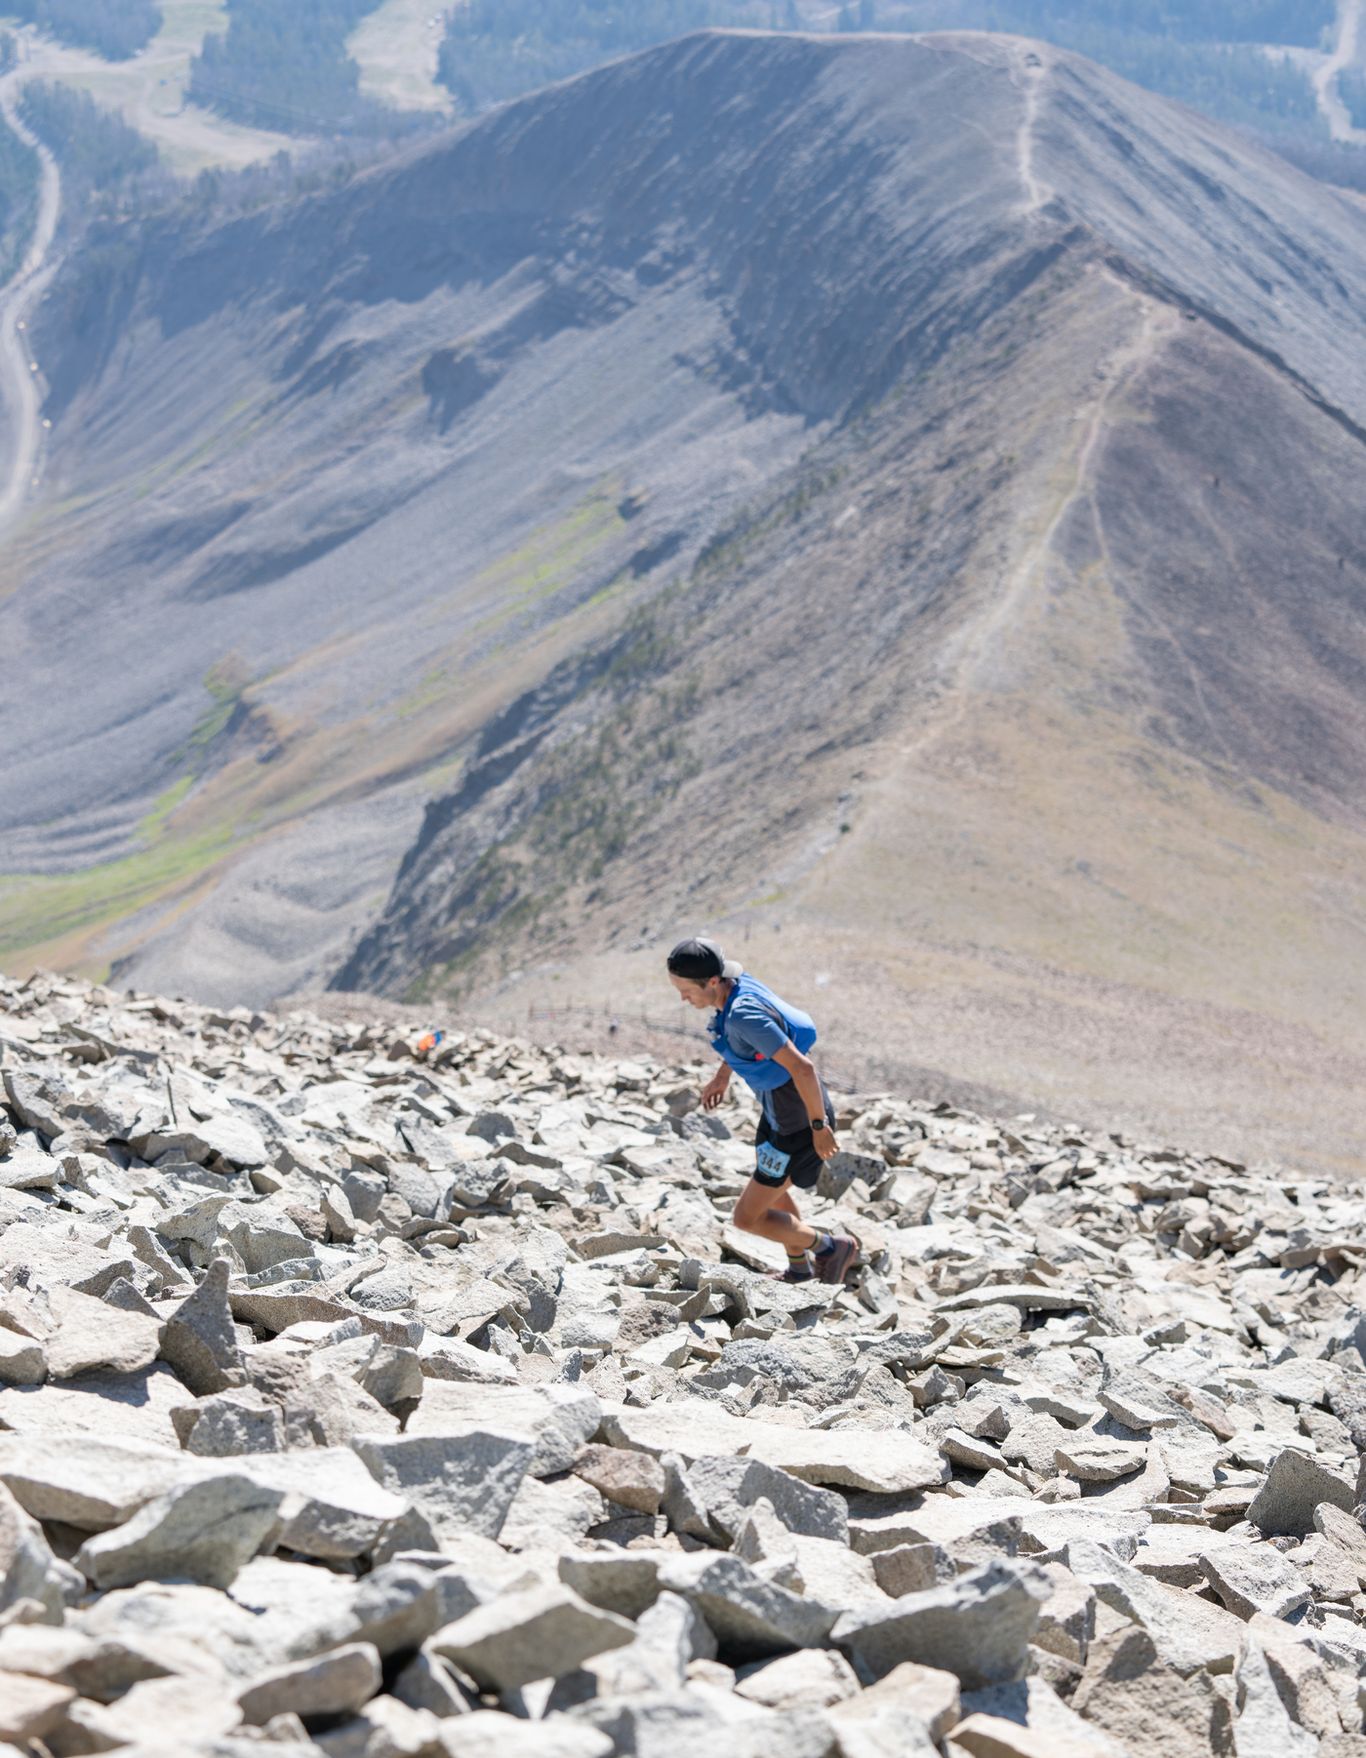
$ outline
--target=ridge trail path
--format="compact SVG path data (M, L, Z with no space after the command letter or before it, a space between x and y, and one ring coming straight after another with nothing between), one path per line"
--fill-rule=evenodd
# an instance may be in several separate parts
M1333 50L1313 74L1313 81L1320 109L1335 141L1366 145L1366 130L1354 126L1349 109L1338 92L1338 74L1357 63L1362 31L1363 0L1339 0L1337 37Z
M0 477L0 532L21 512L40 460L42 443L41 404L27 325L56 266L53 247L61 206L61 180L55 157L24 123L19 113L19 95L28 70L22 67L0 79L0 115L24 144L37 153L41 166L39 205L33 236L23 264L8 286L0 292L0 398L7 442Z

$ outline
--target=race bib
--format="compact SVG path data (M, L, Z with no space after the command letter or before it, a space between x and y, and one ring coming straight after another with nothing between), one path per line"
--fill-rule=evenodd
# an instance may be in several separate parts
M786 1177L787 1169L791 1156L780 1151L771 1142L765 1142L758 1145L756 1149L757 1170L769 1179L780 1180Z

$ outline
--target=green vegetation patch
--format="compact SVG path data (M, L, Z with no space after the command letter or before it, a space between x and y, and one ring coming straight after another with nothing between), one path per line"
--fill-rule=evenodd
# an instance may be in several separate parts
M616 486L608 483L565 516L536 529L524 544L484 569L469 588L461 587L460 596L472 595L477 601L491 597L495 605L478 627L486 635L573 586L603 546L625 529ZM398 702L395 711L401 720L420 715L447 698L453 681L469 657L463 645L457 653L428 668L415 688ZM600 602L617 585L614 581L594 594L591 602Z
M219 826L187 838L162 837L154 847L71 874L32 876L0 874L0 958L10 958L29 949L128 916L210 869L235 840L230 826Z
M491 584L507 586L513 606L520 608L548 598L572 583L587 562L603 544L626 527L618 508L615 493L599 491L561 520L537 530L528 542L486 571L482 577Z
M128 916L187 884L211 868L238 839L236 824L227 821L177 832L174 818L206 770L209 750L242 706L246 680L241 662L231 655L209 671L203 682L211 701L177 758L185 770L162 791L136 828L139 847L129 854L67 875L0 875L0 959Z

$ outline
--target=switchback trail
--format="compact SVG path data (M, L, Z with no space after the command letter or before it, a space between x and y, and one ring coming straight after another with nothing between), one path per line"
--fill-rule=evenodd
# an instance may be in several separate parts
M41 167L40 193L36 224L27 254L11 283L0 292L0 406L3 410L4 455L0 462L0 531L20 513L40 460L42 433L38 373L34 368L28 323L54 269L53 245L61 206L60 174L53 155L25 124L19 112L19 98L26 72L23 67L0 79L0 115L25 145L37 153Z

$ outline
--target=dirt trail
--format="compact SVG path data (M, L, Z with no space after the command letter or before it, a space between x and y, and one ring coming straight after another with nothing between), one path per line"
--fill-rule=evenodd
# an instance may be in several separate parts
M1338 76L1344 70L1357 64L1362 30L1363 0L1339 0L1337 37L1333 50L1314 73L1313 80L1320 109L1335 141L1366 145L1366 130L1354 126L1351 115L1338 90Z
M1022 54L1017 69L1023 97L1022 116L1017 136L1016 149L1020 177L1025 191L1026 212L1037 212L1051 197L1052 192L1041 183L1035 170L1035 131L1042 104L1043 91L1049 75L1049 68L1041 56L1031 47Z
M14 437L0 477L0 531L20 513L30 488L36 484L43 439L39 374L30 349L28 322L56 266L52 248L61 207L60 175L53 155L25 125L19 113L19 93L31 70L23 64L0 80L0 110L7 125L40 157L41 169L39 208L33 236L24 263L0 296L0 405L6 412L5 426Z

